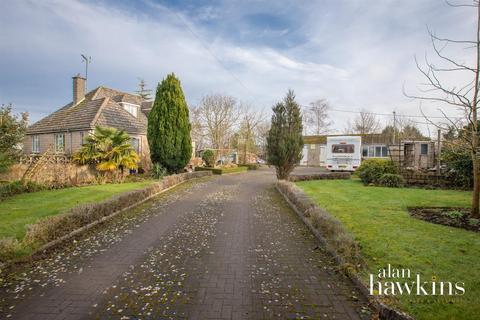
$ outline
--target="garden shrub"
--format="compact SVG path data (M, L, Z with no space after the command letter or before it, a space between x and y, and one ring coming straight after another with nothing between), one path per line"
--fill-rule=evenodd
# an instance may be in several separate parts
M159 163L155 163L152 168L152 176L156 179L160 179L164 177L167 173L167 172L166 168L162 167L163 166Z
M208 149L209 150L205 150L202 154L202 159L205 163L207 167L213 167L215 164L215 156L213 151Z
M25 184L20 181L14 181L0 185L0 199L4 199L12 196L24 193L28 193L40 191L48 189L47 186L30 181L26 182Z
M261 166L258 164L253 163L249 164L241 164L237 166L242 167L247 167L249 171L250 170L256 170Z
M449 185L456 187L467 189L471 189L473 185L473 164L472 160L471 155L466 148L452 147L448 145L442 150L441 157L442 162L446 165L447 169L445 173L445 176L449 182Z
M357 174L365 185L373 184L377 184L380 178L385 174L397 174L398 172L397 168L392 160L386 159L380 159L375 158L363 160L360 166L356 172Z
M300 181L319 180L323 180L344 179L350 179L352 175L348 172L330 172L328 173L318 173L312 174L296 175L291 175L288 180L293 182Z
M6 261L12 259L19 250L21 250L21 244L18 240L14 238L8 237L9 238L4 238L0 239L0 261Z
M404 179L401 175L389 173L386 173L382 175L378 181L378 185L386 187L397 188L403 187L405 183Z
M240 166L238 167L222 168L202 167L195 167L195 171L210 171L214 174L220 175L223 174L240 172L244 172L248 170L248 169L249 168Z

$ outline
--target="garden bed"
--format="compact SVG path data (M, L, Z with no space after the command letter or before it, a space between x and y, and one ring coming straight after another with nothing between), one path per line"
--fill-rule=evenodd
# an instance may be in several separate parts
M480 219L473 218L470 213L470 209L461 207L409 207L408 210L411 216L418 219L437 224L454 227L476 232L480 232Z

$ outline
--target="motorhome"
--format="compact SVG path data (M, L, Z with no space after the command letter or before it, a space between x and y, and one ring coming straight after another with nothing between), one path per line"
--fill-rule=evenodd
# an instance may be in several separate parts
M354 171L361 165L361 136L333 136L327 137L326 154L326 169L330 171Z

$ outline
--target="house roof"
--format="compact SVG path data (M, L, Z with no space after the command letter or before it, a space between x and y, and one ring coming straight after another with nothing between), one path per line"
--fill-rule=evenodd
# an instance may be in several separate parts
M122 102L132 103L141 106L143 101L140 96L135 95L104 87L99 87L87 93L82 101L75 105L70 103L61 108L30 126L27 131L27 134L85 130L93 129L96 125L109 126L124 130L130 133L146 134L147 126L147 116L139 109L136 117L131 114L121 106Z

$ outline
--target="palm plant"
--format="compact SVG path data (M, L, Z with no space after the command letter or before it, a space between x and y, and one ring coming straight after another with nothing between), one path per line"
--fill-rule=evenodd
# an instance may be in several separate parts
M93 134L85 138L85 143L79 151L74 156L74 161L82 165L87 164L94 165L97 171L113 174L116 170L120 170L122 179L124 169L136 169L139 157L130 143L130 137L127 132L114 128L97 126Z

